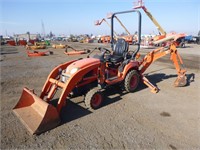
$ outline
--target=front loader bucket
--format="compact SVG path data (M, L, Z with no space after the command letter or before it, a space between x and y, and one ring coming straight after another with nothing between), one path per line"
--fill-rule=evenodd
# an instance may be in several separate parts
M179 75L175 81L174 84L175 87L182 87L186 85L187 83L187 79L185 75Z
M44 132L53 128L59 125L60 122L60 118L56 108L52 105L45 102L45 101L38 97L28 89L26 88L24 88L23 92L19 101L15 107L14 106L13 110L16 115L30 132L32 133L30 134L38 134Z

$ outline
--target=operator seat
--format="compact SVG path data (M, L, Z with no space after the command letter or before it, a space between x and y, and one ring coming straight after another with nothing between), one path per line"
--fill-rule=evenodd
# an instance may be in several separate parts
M123 61L128 51L129 47L129 43L127 42L123 39L118 39L114 47L114 49L113 54L109 56L109 61L113 63L118 63Z

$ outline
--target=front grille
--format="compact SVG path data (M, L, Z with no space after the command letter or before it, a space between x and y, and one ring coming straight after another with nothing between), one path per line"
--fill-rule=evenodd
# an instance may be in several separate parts
M65 83L67 82L70 77L64 73L62 73L61 77L61 81Z

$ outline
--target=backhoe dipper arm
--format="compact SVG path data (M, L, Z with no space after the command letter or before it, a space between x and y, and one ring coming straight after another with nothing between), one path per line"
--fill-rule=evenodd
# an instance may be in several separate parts
M143 76L143 74L146 70L153 62L162 57L168 54L170 54L170 58L173 62L178 75L178 76L174 84L174 86L179 87L181 86L185 86L187 84L186 81L186 77L185 75L186 71L185 69L181 69L180 65L184 68L182 59L181 58L176 48L175 43L171 43L171 45L167 48L162 47L158 48L147 54L144 58L140 63L140 73L143 78L143 81L147 86L151 88L154 93L158 92L158 89L153 85L144 77Z

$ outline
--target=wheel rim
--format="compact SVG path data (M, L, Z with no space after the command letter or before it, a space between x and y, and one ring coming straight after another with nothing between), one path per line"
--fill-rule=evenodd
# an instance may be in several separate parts
M102 101L102 97L101 94L97 93L93 96L91 103L92 107L95 108L99 107Z
M130 84L131 89L134 89L137 85L137 77L138 76L134 75L131 77Z

